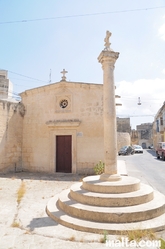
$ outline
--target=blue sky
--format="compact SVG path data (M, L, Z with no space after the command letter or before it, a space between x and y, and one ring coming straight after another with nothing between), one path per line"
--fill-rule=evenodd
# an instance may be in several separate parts
M121 96L122 107L117 107L117 114L121 117L131 117L131 124L133 129L139 124L146 122L152 122L154 116L165 100L165 61L164 57L165 51L165 0L93 0L46 0L27 0L23 1L19 0L0 0L0 7L1 11L0 22L1 39L0 40L0 68L9 71L8 75L14 86L14 92L19 93L32 88L44 85L49 83L49 76L51 68L51 83L61 81L61 72L64 67L68 71L67 80L78 82L102 83L103 79L103 74L101 66L98 62L97 58L104 47L104 41L106 30L109 30L112 34L110 42L113 50L120 53L115 68L115 84L117 88L116 92ZM137 105L139 96L141 101L142 105ZM29 76L24 77L19 75Z

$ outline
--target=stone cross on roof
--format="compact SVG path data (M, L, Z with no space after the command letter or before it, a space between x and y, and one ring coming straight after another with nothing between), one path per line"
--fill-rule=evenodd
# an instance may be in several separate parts
M60 72L63 74L62 79L63 82L64 80L65 82L66 78L65 74L69 72L68 71L67 72L64 68L63 71Z

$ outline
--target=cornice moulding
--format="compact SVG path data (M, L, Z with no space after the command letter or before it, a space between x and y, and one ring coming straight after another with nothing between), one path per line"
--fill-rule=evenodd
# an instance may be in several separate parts
M46 125L49 127L62 127L66 126L64 127L68 126L77 127L80 125L81 121L76 119L71 119L69 120L50 120L46 122Z

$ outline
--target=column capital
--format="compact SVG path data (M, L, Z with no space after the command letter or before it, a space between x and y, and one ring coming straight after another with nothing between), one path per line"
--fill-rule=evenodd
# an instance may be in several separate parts
M103 66L104 62L108 62L112 65L114 65L119 56L119 52L115 52L111 50L110 51L104 50L100 53L100 54L98 58L99 64L100 62Z

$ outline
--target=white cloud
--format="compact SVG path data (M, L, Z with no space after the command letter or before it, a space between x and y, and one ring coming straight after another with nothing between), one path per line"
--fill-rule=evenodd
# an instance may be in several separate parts
M121 100L119 101L123 104L122 105L121 107L117 107L117 116L122 117L129 117L135 120L134 117L138 117L137 118L135 122L137 123L133 123L134 128L138 125L142 123L147 122L145 123L151 122L151 118L153 120L155 115L165 100L165 80L159 79L139 79L139 80L132 82L122 81L117 83L116 86L116 94L120 95L121 96ZM139 101L138 97L139 98L140 98L141 105L138 105Z
M165 40L165 23L163 24L162 24L158 31L159 36L164 40ZM165 20L165 15L164 18Z

